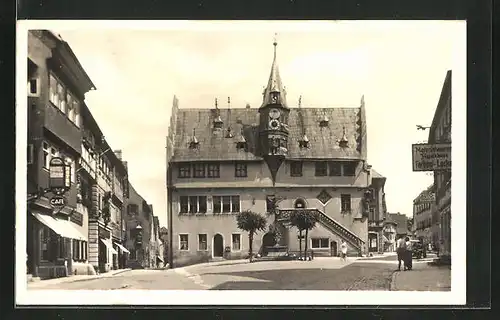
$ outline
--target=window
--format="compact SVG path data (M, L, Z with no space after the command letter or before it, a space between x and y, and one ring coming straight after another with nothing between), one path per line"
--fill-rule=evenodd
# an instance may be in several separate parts
M51 231L48 227L44 226L42 226L40 233L40 257L41 261L50 261L51 259L52 252L51 247Z
M74 161L70 158L66 157L65 161L67 166L69 166L70 170L69 171L70 175L69 179L70 178L71 183L75 183L76 181L76 174L75 165Z
M341 212L343 213L347 213L351 212L351 195L349 194L341 194Z
M300 161L292 161L290 164L290 176L295 177L301 177L302 175L302 162Z
M329 176L341 176L342 174L342 164L338 162L330 162L329 165Z
M298 209L302 209L306 208L306 203L304 199L297 199L295 202L294 207Z
M235 177L247 177L247 164L243 163L236 163L235 166Z
M206 251L208 250L207 241L207 234L198 234L198 251Z
M43 167L47 169L49 169L50 157L50 148L47 142L43 142L42 144L43 154Z
M216 213L221 213L240 212L240 197L238 196L214 196L213 199L213 212Z
M206 213L207 209L207 197L205 196L181 196L180 199L180 209L179 213Z
M231 212L240 212L240 203L239 196L232 196L231 199Z
M186 234L180 234L179 237L179 249L184 251L188 251L189 250L189 246L188 235Z
M129 216L130 215L138 215L138 205L136 204L129 204L127 208Z
M28 96L38 96L39 94L39 92L38 79L34 78L28 80Z
M190 178L191 174L191 168L190 164L179 164L179 170L178 177L181 178Z
M199 164L194 164L193 175L193 177L198 178L205 178L205 164L201 164L197 163Z
M51 74L49 78L49 100L54 106L59 107L59 97L57 93L57 81L53 75Z
M328 249L329 247L329 239L327 238L312 238L311 241L311 248L314 249Z
M275 208L275 204L274 199L275 201L275 196L271 195L267 195L269 196L266 196L266 212L273 212Z
M344 163L343 167L344 171L344 176L354 176L356 172L357 163L353 162L348 162L350 163Z
M208 164L207 167L207 176L211 178L219 178L220 176L220 165L218 164Z
M324 161L320 162L315 162L315 175L318 176L326 176L327 174L327 162L323 162Z
M232 234L232 251L240 251L241 249L241 234Z

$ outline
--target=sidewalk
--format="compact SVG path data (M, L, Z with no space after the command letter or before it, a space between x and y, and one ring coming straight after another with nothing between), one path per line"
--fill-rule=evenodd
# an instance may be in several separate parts
M27 285L28 289L32 289L41 288L52 285L57 284L64 283L68 283L82 281L104 278L112 277L117 275L132 270L129 268L126 269L112 270L108 272L97 275L76 275L51 279L35 281L36 282L28 282Z
M396 271L392 276L391 291L451 291L451 269L448 267L443 267L431 266L427 264L414 265L414 267L411 271Z

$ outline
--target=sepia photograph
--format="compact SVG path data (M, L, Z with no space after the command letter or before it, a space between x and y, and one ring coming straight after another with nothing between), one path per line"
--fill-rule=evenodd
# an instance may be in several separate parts
M466 267L466 23L462 21L48 21L25 20L18 23L17 54L16 287L16 303L34 305L55 304L162 304L166 305L235 304L379 304L465 304Z

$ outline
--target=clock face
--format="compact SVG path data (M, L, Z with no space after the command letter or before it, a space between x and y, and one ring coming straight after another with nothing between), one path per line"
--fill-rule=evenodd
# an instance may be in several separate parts
M274 130L278 129L279 127L279 121L275 120L271 120L269 123L270 128Z
M279 118L280 114L280 111L277 109L271 109L269 113L270 118L275 119Z

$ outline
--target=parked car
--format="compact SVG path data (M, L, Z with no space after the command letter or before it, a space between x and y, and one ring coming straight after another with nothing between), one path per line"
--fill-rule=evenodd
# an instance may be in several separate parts
M427 256L427 252L426 247L422 241L423 240L410 240L412 244L412 256L416 258L417 259L426 258Z

